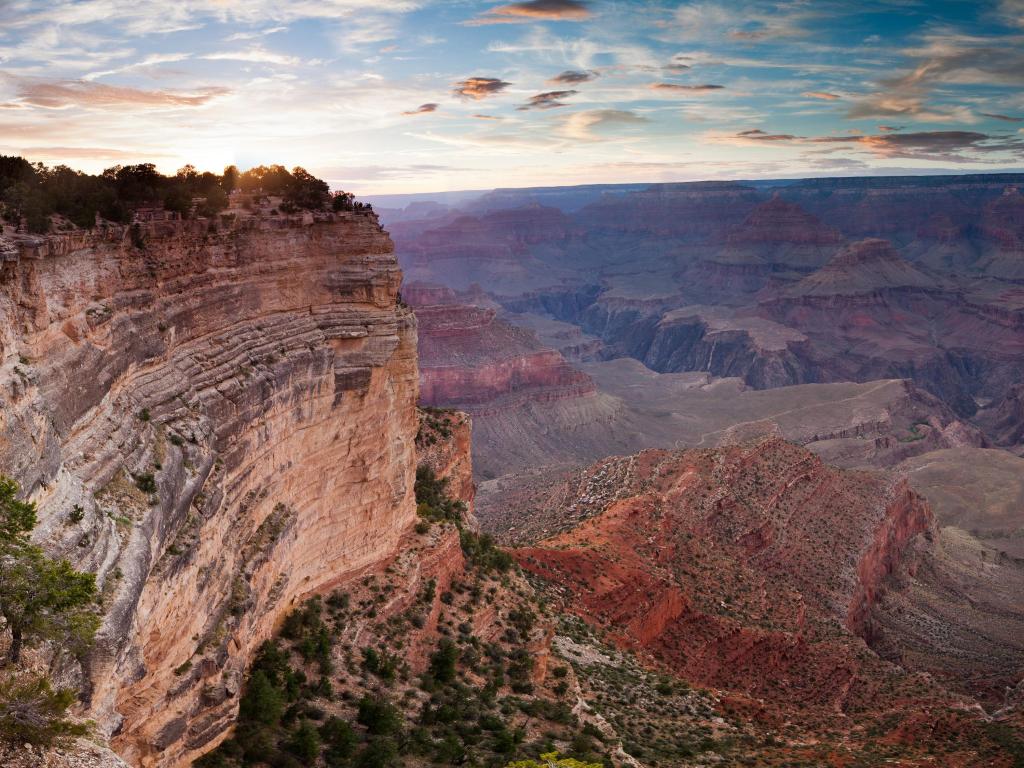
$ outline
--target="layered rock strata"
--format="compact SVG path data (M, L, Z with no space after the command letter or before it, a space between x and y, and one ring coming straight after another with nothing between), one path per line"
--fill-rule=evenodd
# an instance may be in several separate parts
M241 671L281 615L303 596L390 554L415 514L413 493L416 383L415 320L396 300L401 277L389 239L373 217L352 214L257 217L238 211L217 221L168 222L34 239L8 239L0 284L0 330L4 399L0 429L0 471L15 477L40 508L38 535L50 550L96 572L103 592L105 619L96 648L83 668L87 710L130 764L146 766L180 766L218 741L236 709Z

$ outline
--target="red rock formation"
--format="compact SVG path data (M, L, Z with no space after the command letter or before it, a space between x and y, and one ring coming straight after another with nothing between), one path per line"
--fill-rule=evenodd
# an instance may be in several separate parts
M768 244L787 243L799 245L835 246L842 242L842 235L833 228L824 225L814 216L806 212L798 205L783 200L777 193L770 200L759 205L753 210L741 226L728 235L727 242L731 244Z
M787 296L820 296L853 295L903 289L937 290L942 286L936 279L925 274L901 258L889 241L878 239L869 239L854 243L841 251L824 266L786 291Z
M428 405L459 407L475 415L529 401L543 402L593 393L594 388L588 377L572 368L559 353L542 345L532 333L497 320L495 310L468 305L439 304L415 307L419 325L420 391L421 402Z
M647 650L683 678L760 697L778 709L866 714L882 702L894 703L887 678L908 690L908 682L869 654L850 628L861 630L861 608L877 598L881 581L896 566L910 539L929 530L932 520L926 504L904 484L879 474L843 471L828 466L806 451L773 438L759 443L707 451L670 452L648 451L626 459L612 459L592 468L586 498L551 497L554 506L572 508L602 494L596 514L570 530L515 552L522 567L566 589L565 608L610 632L623 645ZM937 689L917 695L943 697Z

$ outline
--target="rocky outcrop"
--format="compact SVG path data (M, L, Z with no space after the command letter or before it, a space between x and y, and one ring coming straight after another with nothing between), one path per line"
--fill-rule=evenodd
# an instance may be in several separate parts
M559 353L541 344L533 333L512 326L496 318L496 310L470 305L439 304L417 306L415 310L420 329L420 353L421 401L427 405L461 408L476 416L530 402L544 402L587 395L593 392L593 385L585 375L572 368Z
M941 290L940 283L902 259L889 241L880 239L869 239L854 243L842 250L824 266L786 291L784 295L795 297L822 297L849 296L901 290Z
M39 537L50 550L96 572L104 593L105 622L85 670L86 709L130 764L176 767L218 742L237 707L240 676L253 650L300 597L391 554L416 512L413 495L416 377L415 323L411 312L395 303L401 277L389 239L372 216L340 214L264 217L237 210L217 221L166 222L33 239L20 237L4 258L0 291L0 337L4 400L0 430L0 471L15 477L40 508Z
M860 714L885 701L891 705L914 687L910 680L868 653L855 633L859 606L877 599L880 581L898 566L909 541L928 530L932 519L927 505L902 482L880 474L844 471L829 467L804 450L771 437L754 443L706 451L667 452L649 451L631 457L606 460L581 473L575 494L564 487L550 489L548 518L563 531L515 552L521 566L564 589L564 607L604 630L624 646L643 649L685 679L750 694L783 711L814 710ZM917 689L917 703L941 693ZM893 686L905 691L893 699Z
M473 470L471 440L472 436L472 422L467 414L457 411L430 408L419 410L419 429L416 440L419 464L429 466L438 478L448 480L446 489L450 497L466 504L469 520L472 521L473 503L476 493L476 487L473 477Z
M980 411L978 415L978 421L984 428L995 444L1003 446L1016 446L1024 441L1024 385L1017 385L1012 387L998 400Z
M922 497L912 490L905 478L893 486L884 500L886 515L871 535L870 544L863 550L858 563L856 587L847 612L846 623L847 627L870 643L873 639L870 618L872 612L877 606L883 593L886 580L902 567L907 549L916 536L923 534L931 535L934 522L932 512Z

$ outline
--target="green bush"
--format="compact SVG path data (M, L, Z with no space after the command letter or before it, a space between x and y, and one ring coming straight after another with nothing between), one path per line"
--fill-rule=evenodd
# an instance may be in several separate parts
M400 731L402 723L401 715L395 707L383 697L376 697L364 696L358 704L357 722L365 727L370 735L381 736L394 735Z
M263 670L257 670L251 676L244 695L240 703L239 715L242 719L268 725L276 725L280 720L284 710L285 698L281 690L274 685Z
M20 677L9 673L0 678L0 739L19 746L26 743L42 745L49 745L68 737L84 735L90 730L87 725L71 722L65 718L67 710L75 701L75 693L69 689L53 689L48 679L43 676L28 675Z
M321 737L316 727L307 720L303 720L287 742L286 749L307 765L312 763L319 756L321 749Z

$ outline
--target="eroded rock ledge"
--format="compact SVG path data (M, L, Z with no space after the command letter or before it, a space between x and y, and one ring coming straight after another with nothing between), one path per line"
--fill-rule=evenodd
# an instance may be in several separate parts
M88 712L131 764L148 766L180 766L218 741L236 711L238 687L251 652L298 599L392 553L415 515L414 490L417 385L415 320L396 300L401 278L390 241L373 216L345 214L252 217L238 211L239 218L160 223L41 238L6 238L0 274L0 472L14 476L40 507L38 535L52 551L98 573L107 615L95 650L82 672Z

